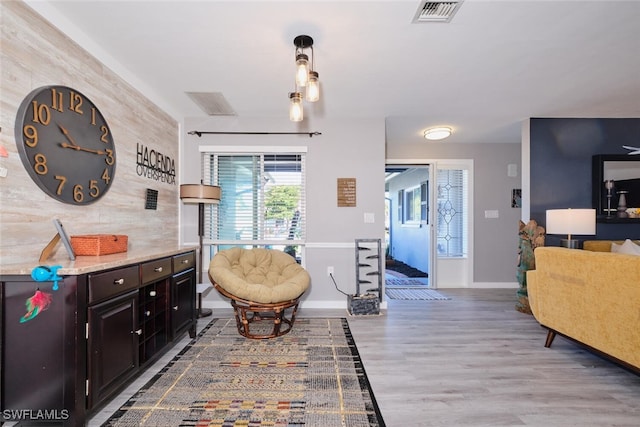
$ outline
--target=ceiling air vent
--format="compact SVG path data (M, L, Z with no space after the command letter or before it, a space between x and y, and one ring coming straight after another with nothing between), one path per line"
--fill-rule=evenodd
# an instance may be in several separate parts
M206 114L213 116L223 115L226 116L237 115L222 93L218 92L186 92L193 102L197 104Z
M464 0L459 0L455 1L422 1L413 20L414 23L441 22L446 23L450 22L456 12L457 12Z

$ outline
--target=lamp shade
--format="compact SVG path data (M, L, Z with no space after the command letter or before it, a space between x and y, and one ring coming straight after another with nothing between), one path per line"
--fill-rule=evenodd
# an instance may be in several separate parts
M301 87L303 87L307 85L309 78L309 72L308 55L304 54L298 54L296 57L296 84Z
M546 234L585 235L596 235L596 213L595 209L552 209L546 211Z
M290 100L290 104L289 117L291 121L297 122L302 121L304 116L303 111L302 100L302 96L300 92L293 92L289 94Z
M215 204L219 202L221 197L221 188L217 186L201 184L184 184L180 186L180 198L185 203L196 203Z
M306 90L306 100L310 102L315 102L319 100L320 91L319 84L319 74L314 71L309 71L309 81Z

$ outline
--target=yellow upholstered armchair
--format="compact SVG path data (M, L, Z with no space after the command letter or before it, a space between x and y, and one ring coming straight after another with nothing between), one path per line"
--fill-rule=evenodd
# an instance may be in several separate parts
M238 331L242 336L255 339L265 339L283 335L289 332L293 326L300 298L309 287L310 277L306 270L296 262L294 258L287 254L277 250L258 248L249 249L239 248L233 248L216 253L209 264L209 277L215 289L224 296L230 299L235 312ZM271 321L273 327L268 329L260 328L258 332L252 332L249 327L253 322Z

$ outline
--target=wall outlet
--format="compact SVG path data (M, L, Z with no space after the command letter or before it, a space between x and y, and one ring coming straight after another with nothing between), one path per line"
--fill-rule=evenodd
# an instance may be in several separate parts
M327 275L329 276L334 274L334 267L332 266L328 266L327 269Z

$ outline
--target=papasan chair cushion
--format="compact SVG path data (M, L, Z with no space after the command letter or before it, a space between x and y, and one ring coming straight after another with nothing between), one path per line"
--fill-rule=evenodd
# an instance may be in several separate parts
M308 273L289 255L281 251L258 248L250 249L233 248L216 253L210 264L209 269L212 279L228 292L242 299L262 303L276 303L297 298L303 294L309 286L310 278Z
M209 266L209 276L215 288L222 294L230 299L235 310L239 333L250 338L269 338L287 333L293 325L299 299L309 287L310 277L307 271L297 263L295 259L286 253L276 250L260 248L247 249L241 248L231 248L217 253L212 259ZM249 332L249 323L261 320L273 320L275 324L273 333L265 335L255 335ZM287 308L293 308L293 312L289 320L284 316ZM288 328L280 330L281 322L288 324ZM262 313L271 314L266 316Z

